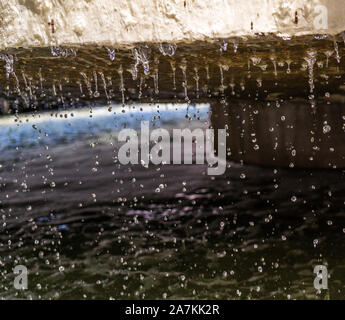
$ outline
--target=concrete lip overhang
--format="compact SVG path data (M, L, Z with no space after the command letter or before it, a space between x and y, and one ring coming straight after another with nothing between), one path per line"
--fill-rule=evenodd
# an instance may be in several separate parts
M37 109L81 102L86 103L96 103L142 101L203 101L212 99L221 100L252 99L256 101L308 100L312 94L314 100L341 102L345 87L344 77L345 67L344 54L345 46L341 34L337 36L322 35L297 37L285 40L273 35L258 36L250 38L213 39L213 41L174 44L168 43L132 43L132 47L76 46L72 47L60 46L8 49L0 54L4 66L0 70L0 79L2 95L19 111Z

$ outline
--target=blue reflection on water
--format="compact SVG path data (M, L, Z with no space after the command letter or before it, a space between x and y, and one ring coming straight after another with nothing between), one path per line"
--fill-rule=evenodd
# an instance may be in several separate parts
M139 129L141 121L150 121L150 125L156 127L179 127L181 122L186 122L186 117L192 120L197 119L203 121L208 121L209 104L199 104L195 105L179 104L168 104L142 104L126 106L114 105L110 107L95 107L91 109L87 108L73 110L20 115L18 119L14 116L0 118L0 152L17 148L15 147L26 148L42 145L48 146L63 143L69 143L81 139L95 138L103 136L105 134L114 134L124 128L130 128Z

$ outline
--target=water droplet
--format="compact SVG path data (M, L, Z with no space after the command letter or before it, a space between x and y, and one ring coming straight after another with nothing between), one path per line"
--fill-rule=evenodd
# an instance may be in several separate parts
M177 47L177 45L176 44L168 43L161 43L159 46L159 51L165 56L173 56L175 54Z
M109 59L112 61L116 60L115 59L115 50L114 48L106 47L107 52L109 56Z
M323 133L326 134L330 132L331 130L331 126L327 124L323 126Z

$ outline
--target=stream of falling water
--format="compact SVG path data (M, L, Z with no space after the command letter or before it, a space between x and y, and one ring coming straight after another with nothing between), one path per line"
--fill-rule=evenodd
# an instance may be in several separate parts
M202 299L324 299L345 297L344 236L345 238L343 147L345 127L344 96L344 41L329 36L321 47L316 37L308 47L296 42L297 53L287 45L285 51L270 43L252 43L239 39L225 39L198 46L168 43L140 44L124 49L110 46L92 49L63 47L55 44L47 49L49 56L38 50L34 64L26 51L0 53L1 68L0 169L0 281L0 298L52 299L159 299L197 298ZM122 165L119 160L119 132L124 128L139 132L141 121L148 121L150 129L159 128L171 132L175 129L228 129L227 170L222 176L207 176L207 165ZM13 288L12 267L17 264L27 265L30 273L28 291L18 291ZM317 292L313 285L313 266L325 264L331 276L328 292ZM197 147L183 144L183 152L195 156ZM322 169L316 169L313 163L322 164ZM178 148L171 144L171 155ZM247 163L266 164L256 167Z

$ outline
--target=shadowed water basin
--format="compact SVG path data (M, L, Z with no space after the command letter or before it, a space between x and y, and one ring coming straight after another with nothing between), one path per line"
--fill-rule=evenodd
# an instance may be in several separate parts
M343 170L309 170L266 168L230 163L225 174L215 177L207 176L207 165L165 165L144 167L140 165L122 165L115 161L120 144L116 139L117 132L124 126L136 128L141 119L150 120L151 126L170 129L178 127L201 128L205 129L209 126L208 105L187 106L140 105L134 107L93 108L90 118L90 110L61 112L52 116L48 114L22 115L16 123L13 118L1 118L0 219L0 294L1 298L106 299L176 299L180 298L237 299L345 298L345 226L344 193L345 179ZM329 290L318 294L314 288L314 265L326 264L329 272ZM28 291L17 291L13 286L13 267L20 264L27 266L29 273Z

